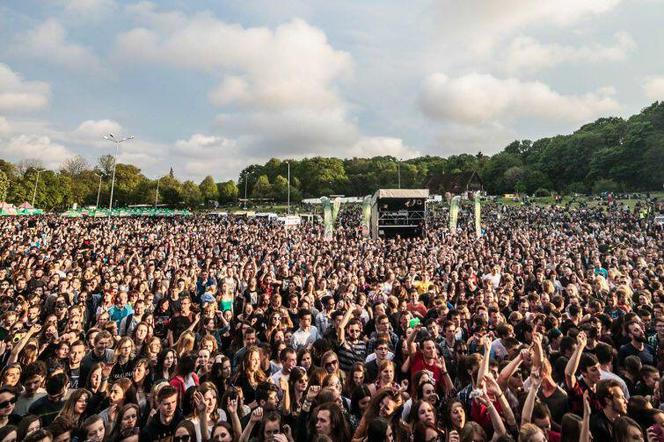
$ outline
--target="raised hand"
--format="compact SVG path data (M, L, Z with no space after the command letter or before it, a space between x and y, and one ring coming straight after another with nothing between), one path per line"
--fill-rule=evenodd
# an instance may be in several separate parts
M250 421L256 424L262 421L263 415L263 408L261 407L257 407L252 413L250 419Z
M314 400L317 396L319 393L321 388L322 387L318 386L313 385L315 386L310 386L307 392L306 399L310 402Z

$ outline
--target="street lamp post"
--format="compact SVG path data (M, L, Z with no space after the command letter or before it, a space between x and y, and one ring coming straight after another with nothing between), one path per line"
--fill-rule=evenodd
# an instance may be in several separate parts
M397 165L398 163L398 187L399 189L401 188L401 184L400 167L401 159L399 159Z
M247 206L247 184L249 172L245 173L244 188L244 207L246 210Z
M287 198L287 214L290 214L290 163L291 162L287 161L287 173L288 179Z
M103 174L96 174L95 172L95 175L99 176L98 194L97 195L95 210L98 209L100 200L100 196L101 186L102 182Z
M109 133L109 135L104 137L105 140L110 141L116 144L116 153L114 161L113 169L112 174L112 182L109 203L109 216L111 216L112 207L113 201L114 187L116 171L117 161L119 154L120 143L128 141L135 138L131 136L120 139L116 138L113 133Z
M39 176L42 170L41 169L37 169L37 175L34 188L32 200L32 206L34 209L35 204L37 188L39 179Z
M159 190L159 186L161 178L162 177L160 177L157 182L156 188L155 201L155 208L157 207L158 203Z

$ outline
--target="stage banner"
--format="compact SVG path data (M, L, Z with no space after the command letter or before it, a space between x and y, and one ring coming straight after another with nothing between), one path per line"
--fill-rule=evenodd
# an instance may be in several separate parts
M475 196L474 209L475 221L475 225L476 235L478 239L481 237L481 210L480 193L476 191Z
M450 211L449 226L450 233L455 233L457 228L458 212L459 212L460 196L454 196L451 201Z
M333 202L332 207L332 216L333 224L335 224L337 219L340 208L341 203L341 199L340 197L336 197Z
M322 197L321 202L323 206L323 210L324 216L323 215L324 223L324 240L329 241L333 239L333 223L332 208L331 204L330 199L326 197Z
M362 207L362 233L364 237L368 237L370 233L371 209L371 196L365 196L363 200Z

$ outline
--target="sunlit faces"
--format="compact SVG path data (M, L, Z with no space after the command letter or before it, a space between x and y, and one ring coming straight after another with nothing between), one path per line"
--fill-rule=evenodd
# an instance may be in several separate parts
M331 414L329 410L319 410L316 416L315 425L316 430L317 434L329 436L331 433Z

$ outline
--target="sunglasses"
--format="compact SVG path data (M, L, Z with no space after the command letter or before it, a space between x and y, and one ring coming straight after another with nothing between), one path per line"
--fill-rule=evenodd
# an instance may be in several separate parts
M0 409L2 409L6 408L10 405L14 404L17 402L17 398L15 397L12 398L12 399L1 402L0 403Z
M334 361L329 361L324 365L329 366L333 366L337 364L338 364L338 360L332 360Z
M173 438L174 442L189 442L191 438L190 435L186 435L184 436L176 436Z

